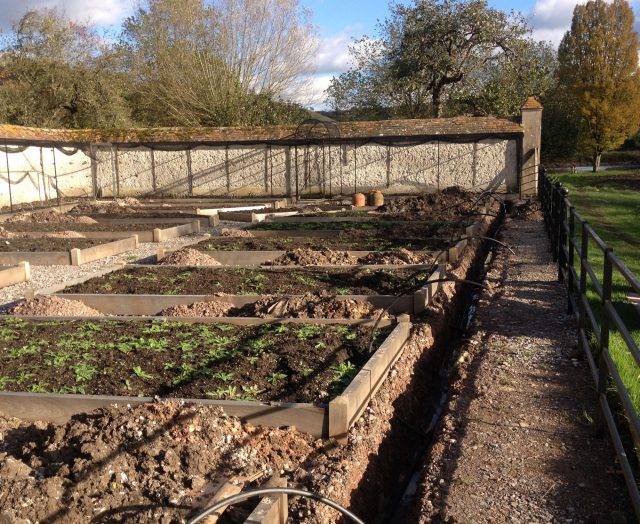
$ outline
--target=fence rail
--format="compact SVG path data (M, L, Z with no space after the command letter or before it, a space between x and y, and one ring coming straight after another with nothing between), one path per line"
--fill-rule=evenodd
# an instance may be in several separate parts
M636 515L640 518L640 493L635 476L637 468L637 458L640 454L640 418L612 356L610 349L610 338L612 331L617 332L622 339L636 366L640 366L640 350L628 327L614 305L612 290L614 286L614 271L621 275L629 288L640 295L640 280L614 253L612 249L576 210L567 197L568 191L558 182L549 177L545 170L541 168L539 179L539 193L546 230L549 237L553 258L558 264L558 278L566 285L568 298L568 312L574 315L578 324L578 344L585 353L597 391L598 402L602 412L603 423L609 431ZM602 258L601 280L589 258L591 245L595 245ZM593 290L598 299L590 301L587 294L589 290ZM632 443L626 446L623 437L630 434ZM630 458L625 448L635 448L635 458L633 451ZM626 419L627 430L623 427Z

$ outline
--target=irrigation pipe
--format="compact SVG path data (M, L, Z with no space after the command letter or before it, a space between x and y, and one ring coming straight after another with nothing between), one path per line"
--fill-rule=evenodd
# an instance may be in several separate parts
M230 505L257 497L268 495L284 494L309 498L322 503L336 510L357 524L366 524L362 520L353 513L339 504L321 495L303 490L292 488L262 488L240 493L226 498L207 508L188 521L188 524L195 524L202 521L206 517L210 515L218 510Z

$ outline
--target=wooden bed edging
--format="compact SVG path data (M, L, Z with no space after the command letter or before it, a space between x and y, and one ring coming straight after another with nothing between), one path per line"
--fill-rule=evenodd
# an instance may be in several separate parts
M397 325L347 387L342 394L330 401L328 406L329 436L344 442L351 426L355 423L384 381L391 368L400 356L403 348L409 336L412 324L407 316L401 316Z
M137 249L139 245L138 236L134 235L131 237L102 244L83 249L70 249L70 255L71 265L78 266L111 256L117 255L132 250Z
M126 238L96 245L88 248L82 249L73 248L67 251L51 252L0 252L0 265L9 265L18 263L22 261L26 261L33 265L43 266L54 265L81 265L107 257L123 253L130 250L137 249L138 245L138 235L134 234Z
M0 392L0 411L7 415L29 421L39 420L58 424L66 422L73 414L83 413L114 404L123 405L138 405L155 401L152 397L94 395L14 392ZM307 403L290 403L223 400L166 398L162 400L175 400L200 405L221 407L227 415L236 416L251 424L276 427L283 426L293 426L318 438L326 437L328 430L327 408Z
M26 260L32 265L44 266L42 265L71 265L71 256L69 251L60 251L56 252L0 252L0 265L14 265Z
M17 318L28 321L88 321L96 323L103 322L140 322L151 321L169 323L173 322L186 323L217 324L215 323L243 326L248 326L268 324L302 324L325 325L341 325L370 327L375 325L379 327L387 327L396 322L393 318L382 319L378 322L376 318L353 319L328 318L260 317L178 317L156 316L64 316L11 315L0 315L0 320L4 318Z
M183 224L169 228L161 229L157 228L153 229L153 242L162 242L166 240L177 238L189 234L200 233L200 220L196 220L185 224Z
M309 403L294 403L178 398L167 397L162 400L173 400L200 405L221 407L227 415L235 416L254 425L277 427L282 426L294 427L317 438L337 437L344 440L350 427L382 384L393 364L399 357L410 332L411 324L406 315L401 320L373 354L342 394L327 405L316 405ZM29 421L37 420L59 424L65 422L74 414L83 413L114 404L138 405L155 401L153 397L144 397L18 392L0 391L0 411L7 415Z
M272 211L266 211L258 213L254 211L227 211L219 210L218 215L221 220L256 223L259 223L274 217L287 217L299 214L299 211L293 211L279 212L274 210Z
M3 269L0 269L0 288L2 288L28 281L31 279L31 274L30 263L27 261L21 261L16 266Z
M155 217L142 217L136 218L136 213L128 214L126 212L121 214L128 216L121 218L101 218L101 214L94 214L88 215L100 223L112 225L127 224L147 224L151 225L160 223L161 224L175 223L177 225L190 223L197 219L201 223L201 227L214 227L218 225L219 219L216 215L198 217L193 215L182 217L165 217L161 216Z
M154 316L168 307L206 301L217 300L229 303L236 307L240 307L268 297L268 295L179 295L141 294L83 294L61 293L50 293L62 298L79 301L92 308L106 315L139 316ZM413 312L414 304L414 295L410 294L398 297L394 295L336 295L337 300L359 299L369 302L376 308L390 308L388 312L392 315Z

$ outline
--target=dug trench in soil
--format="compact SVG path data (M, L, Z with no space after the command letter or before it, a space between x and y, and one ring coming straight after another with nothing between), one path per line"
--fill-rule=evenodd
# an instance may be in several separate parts
M123 321L112 320L38 321L12 317L0 319L0 356L3 390L108 395L300 402L325 402L341 392L369 358L369 344L377 348L391 330L391 326L378 329L362 326L269 323L255 326L239 326L228 324L198 324L162 321Z
M96 239L48 237L34 238L15 236L9 238L4 238L0 237L0 252L56 252L67 251L74 248L82 249L100 244L106 242L106 240Z
M339 295L392 295L401 292L409 292L425 284L431 274L427 269L423 271L396 269L298 269L276 270L245 268L185 268L156 266L152 268L140 267L126 268L65 288L62 293L105 294L155 294L198 295L223 293L237 295L261 295L265 294L294 295L326 290Z
M376 251L405 248L413 250L432 249L442 249L450 245L451 241L464 235L464 228L442 223L435 223L431 225L413 225L409 223L373 230L362 230L354 229L338 232L329 238L281 237L250 237L250 230L245 232L249 235L245 238L225 238L217 237L201 242L193 247L203 250L221 250L225 251L248 250L287 250L302 248L318 250L323 248L335 250L359 250ZM330 229L334 224L325 224L325 229Z
M311 484L314 490L326 494L351 509L367 523L389 522L393 515L428 441L433 418L441 402L440 371L451 350L450 343L458 327L473 289L461 283L447 282L425 314L415 319L411 335L400 358L360 419L350 431L347 445L326 453L314 467L314 473ZM474 279L482 267L491 244L487 241L481 242L475 240L461 258L459 265L450 272L458 278ZM338 520L337 514L329 509L315 506L307 501L295 501L292 505L292 515L297 515L300 522L319 524ZM493 227L497 226L499 219L492 219Z

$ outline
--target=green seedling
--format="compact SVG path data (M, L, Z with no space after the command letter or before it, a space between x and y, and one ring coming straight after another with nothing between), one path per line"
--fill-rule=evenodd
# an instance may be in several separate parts
M242 393L238 397L239 400L248 401L255 401L260 393L264 390L259 389L257 385L251 386L242 386Z
M234 375L234 373L230 372L216 372L211 375L212 378L224 382L228 382L232 380Z
M57 390L57 393L62 394L86 394L86 390L84 386L79 385L75 385L73 386L65 386Z
M0 376L0 390L5 390L8 385L14 381L15 380L8 376Z
M134 366L132 369L133 373L138 377L145 380L154 378L152 377L154 376L148 373L139 366Z
M47 386L49 386L45 383L37 383L30 385L28 389L29 392L38 393L46 393L47 391Z
M40 351L40 346L38 342L32 342L19 348L13 348L8 351L8 356L12 358L20 358L31 355L37 355Z
M351 289L347 287L337 287L335 290L336 294L339 295L350 295L351 293Z
M274 386L275 386L280 382L286 379L288 375L286 373L278 372L274 372L267 377L267 381Z
M56 367L60 367L64 365L69 361L73 359L75 355L69 351L59 350L61 351L48 351L45 356L44 360L47 365Z
M176 386L190 381L197 375L198 371L196 367L190 364L186 363L182 363L178 368L179 372L177 376L172 380L172 385Z
M297 338L301 340L307 340L316 336L321 333L322 330L320 326L316 325L309 324L307 325L303 325L293 330Z
M314 348L320 350L320 349L324 349L328 346L327 345L325 342L321 341L317 343L316 343L314 347Z
M31 381L31 379L35 376L34 373L31 373L24 370L20 370L15 380L16 383L21 385L26 383L27 382Z
M259 338L250 341L248 345L252 354L256 356L261 356L266 350L268 348L272 345L270 341L264 338Z
M206 392L207 397L215 399L232 399L236 398L237 394L237 390L236 386L226 386L228 387L214 389L216 390Z
M333 373L333 379L332 383L333 387L338 388L346 386L355 376L357 373L357 369L355 365L348 361L346 361L335 365L330 368Z
M94 376L98 373L98 369L95 367L85 363L80 363L70 367L75 375L76 382L86 382L92 380Z
M141 330L142 334L164 334L169 332L171 328L165 324L161 322L154 322L149 326Z

